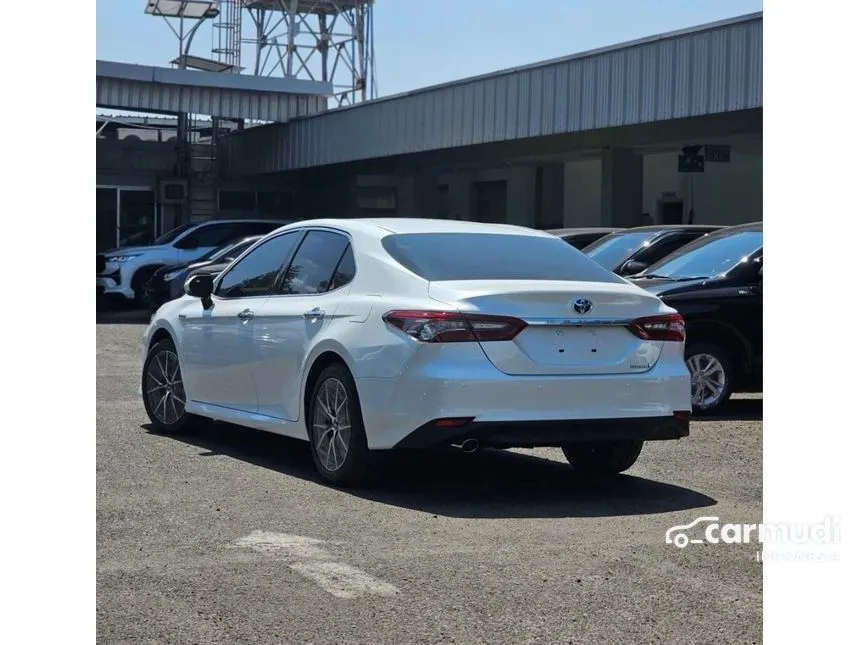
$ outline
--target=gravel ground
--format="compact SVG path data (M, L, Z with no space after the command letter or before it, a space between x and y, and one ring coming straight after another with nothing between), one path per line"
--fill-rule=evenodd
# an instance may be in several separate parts
M626 475L598 485L575 480L558 450L482 451L475 455L424 453L399 460L387 480L373 491L341 491L319 484L305 443L218 423L189 438L150 435L137 393L139 344L143 329L134 315L115 315L97 326L97 600L98 640L102 643L410 644L415 643L513 644L610 643L758 643L762 637L762 575L755 545L691 545L682 550L663 542L668 527L715 515L725 522L759 522L762 508L762 398L736 398L725 418L695 422L688 440L647 444L639 461Z

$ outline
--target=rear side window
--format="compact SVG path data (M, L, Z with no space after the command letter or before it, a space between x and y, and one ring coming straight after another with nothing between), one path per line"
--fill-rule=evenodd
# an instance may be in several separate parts
M625 282L620 278L604 269L560 238L507 234L475 233L416 233L390 235L382 239L382 246L398 263L417 275L429 281L480 280L550 280L604 282Z
M343 235L334 232L313 230L306 235L294 257L283 282L280 293L287 294L319 294L327 291L343 254L349 244L349 240Z
M330 290L338 289L352 281L355 275L356 270L354 257L351 246L348 246L340 260L331 281Z
M287 262L300 236L300 232L290 232L266 240L244 257L228 271L218 285L215 295L226 298L233 298L269 295L279 274Z

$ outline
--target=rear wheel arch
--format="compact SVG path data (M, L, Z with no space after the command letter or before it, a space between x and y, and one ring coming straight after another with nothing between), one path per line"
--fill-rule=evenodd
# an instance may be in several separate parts
M352 374L347 361L339 354L332 350L326 350L316 357L310 367L304 380L303 385L302 412L306 422L315 384L321 373L329 366L335 364L340 364ZM310 439L310 431L306 428L308 431Z
M748 373L751 366L751 348L740 332L730 325L716 320L704 320L688 322L686 326L686 345L690 346L697 343L706 343L718 346L728 354L733 364L735 374L740 375Z

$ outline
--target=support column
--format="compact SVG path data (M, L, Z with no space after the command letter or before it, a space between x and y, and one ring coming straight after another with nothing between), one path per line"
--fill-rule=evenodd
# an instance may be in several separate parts
M610 148L601 153L601 226L620 226L624 227L640 225L642 220L643 186L643 158L630 149L620 148Z
M472 185L474 177L472 173L467 171L458 171L447 176L448 190L448 218L458 220L471 220L473 216L472 209Z
M536 184L537 170L536 166L526 166L512 167L504 174L507 178L507 201L505 221L509 224L534 228L537 215L535 210L536 202Z
M536 170L535 185L536 192L535 215L535 227L543 230L550 229L562 228L564 224L564 163L549 163L539 165Z
M438 185L439 181L439 174L427 168L418 168L411 183L411 199L404 199L404 217L438 218L440 209ZM411 203L411 211L408 209Z

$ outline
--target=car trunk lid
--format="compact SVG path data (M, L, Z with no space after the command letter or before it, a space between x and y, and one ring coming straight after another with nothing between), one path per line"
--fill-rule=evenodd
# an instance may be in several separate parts
M525 321L528 325L510 341L485 341L480 343L488 359L502 372L513 375L594 375L644 372L652 368L661 353L662 342L640 339L626 327L633 319L665 314L665 307L659 299L628 283L608 283L553 281L448 281L430 283L428 296L464 313L517 317Z

